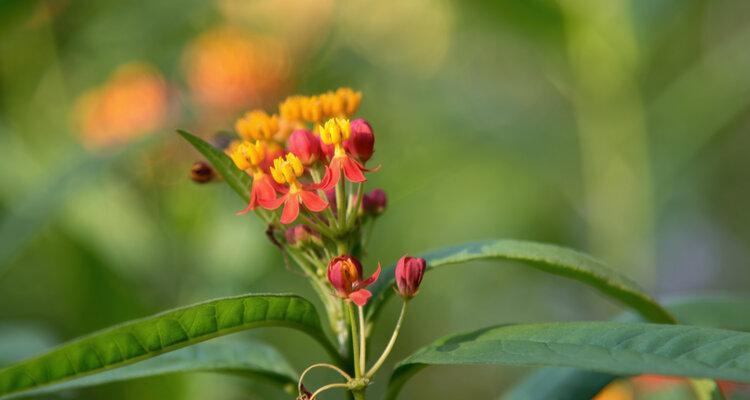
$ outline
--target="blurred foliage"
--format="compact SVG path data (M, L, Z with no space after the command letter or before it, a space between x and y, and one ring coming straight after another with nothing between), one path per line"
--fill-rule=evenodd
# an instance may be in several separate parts
M429 1L239 0L138 2L134 1L7 0L0 3L0 226L14 228L0 232L18 246L0 265L0 321L5 326L41 325L61 341L127 319L206 298L252 292L294 292L313 298L303 279L288 271L256 219L233 215L244 206L224 184L196 185L188 179L189 167L200 156L171 132L182 127L210 138L216 131L230 129L237 115L252 107L272 108L290 92L312 93L346 85L365 92L361 115L372 122L377 136L376 162L384 168L370 180L390 194L389 210L377 225L367 263L390 263L403 254L477 239L506 237L551 242L589 251L639 281L657 295L701 291L746 291L750 280L747 264L750 236L749 187L750 54L747 50L750 3L740 0L620 0L609 3L580 0ZM614 305L574 284L515 267L474 269L470 280L451 268L429 276L406 324L392 362L442 335L500 323L605 318L616 310ZM265 387L250 391L243 380L210 376L172 377L84 390L81 398L284 398ZM469 367L426 371L404 390L404 398L491 398L508 388L525 369ZM278 344L296 365L319 360L324 354L296 336L273 330L252 334ZM107 159L146 133L162 133L108 167L90 166L77 180L61 181L62 173L90 158ZM144 88L118 80L118 69L141 64L158 83ZM48 199L48 207L29 216L36 195ZM119 135L110 141L90 141L86 128L99 135ZM393 304L384 311L386 328L397 317ZM374 346L382 346L388 329L377 329ZM84 97L96 104L81 112ZM228 39L215 32L238 32Z

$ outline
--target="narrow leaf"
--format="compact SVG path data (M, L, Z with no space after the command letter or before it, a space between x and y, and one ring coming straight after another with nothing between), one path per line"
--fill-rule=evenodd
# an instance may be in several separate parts
M398 364L391 378L387 398L393 399L406 381L418 371L430 365L494 364L511 365L571 367L619 375L654 374L718 379L750 383L750 333L694 326L609 322L576 322L501 326L482 329L474 332L446 337L420 350Z
M619 376L610 374L570 368L562 368L548 367L532 373L501 398L508 400L519 400L543 398L553 400L575 400L585 398L591 398ZM666 308L685 324L746 331L750 331L750 321L747 317L747 311L750 307L750 298L736 298L727 296L677 298L666 301ZM638 316L631 313L625 313L615 320L620 321L642 321Z
M675 323L674 317L636 284L590 256L569 249L547 244L510 240L492 240L461 245L427 253L421 256L427 260L428 270L438 267L478 260L501 260L518 261L528 266L553 274L570 278L594 287L604 294L617 300L631 307L651 322L666 323ZM391 289L395 278L395 265L383 271L379 280L373 287L373 296L368 309L368 318L375 318L385 302L395 292Z
M285 359L273 348L263 343L242 341L216 342L212 341L195 345L120 368L78 378L6 396L0 397L5 400L77 389L109 383L180 373L199 372L214 372L240 375L263 380L280 386L293 385L297 380L297 374Z
M313 305L303 298L292 295L243 295L214 300L168 311L149 317L115 326L69 342L36 357L19 362L0 370L0 396L18 393L127 365L213 338L244 330L269 326L278 326L296 329L306 333L321 343L338 362L338 354L323 333L318 315Z
M230 158L220 150L196 136L183 130L176 131L207 159L207 160L229 185L245 202L249 201L252 179L248 174L238 169Z

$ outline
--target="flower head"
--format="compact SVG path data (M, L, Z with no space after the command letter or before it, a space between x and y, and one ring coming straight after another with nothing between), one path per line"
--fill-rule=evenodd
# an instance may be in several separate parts
M275 209L284 204L284 208L280 220L281 224L289 224L295 221L299 215L299 208L300 202L310 211L315 212L319 212L328 207L328 203L316 193L317 185L304 185L298 180L304 174L304 167L299 158L292 153L287 153L285 157L277 157L270 168L271 175L278 184L284 184L288 185L288 191L277 200L267 204L261 204L268 209Z
M359 306L364 306L373 294L365 288L378 279L381 269L380 263L374 274L366 279L362 279L363 268L359 260L351 256L346 255L342 255L333 258L328 264L327 275L329 281L339 297L351 300Z
M236 121L235 125L235 129L240 136L246 140L277 140L282 139L277 137L280 131L278 115L268 115L265 111L259 110L254 110L247 113Z
M267 144L261 140L254 143L247 141L231 143L227 150L230 157L238 168L244 170L252 175L252 185L249 202L247 207L236 214L241 215L257 208L258 205L267 207L276 200L276 192L273 181L269 175L265 172L264 163L265 165L268 152Z
M339 181L342 171L346 179L352 182L358 183L366 181L363 172L370 171L349 155L345 149L344 144L351 136L351 126L349 120L342 118L331 118L323 126L319 125L317 129L320 135L321 141L324 145L330 145L334 146L334 152L321 184L323 188L329 188L335 186Z
M396 281L399 294L406 299L409 299L415 296L418 292L426 267L426 260L422 258L418 258L407 256L403 256L397 263L395 274L396 276Z

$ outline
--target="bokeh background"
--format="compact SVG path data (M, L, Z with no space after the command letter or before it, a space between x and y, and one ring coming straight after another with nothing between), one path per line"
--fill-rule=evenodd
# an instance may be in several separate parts
M377 134L376 161L384 167L369 182L388 191L390 208L378 223L366 265L394 262L401 255L483 238L513 238L550 242L580 249L601 258L661 298L689 293L748 292L750 239L750 2L743 0L529 0L483 1L185 0L141 1L5 0L0 2L0 332L3 344L0 365L64 340L131 318L209 298L251 292L292 292L314 297L301 276L286 270L276 249L266 241L260 221L233 215L245 205L223 184L197 185L188 178L189 167L200 156L173 133L183 127L207 138L230 127L241 112L258 106L272 111L288 93L312 94L346 85L365 92L360 115L370 120ZM606 319L621 309L584 286L510 264L467 265L430 274L412 308L392 362L441 335L506 322ZM209 373L107 385L66 395L94 399L274 399L286 396L265 386ZM404 399L494 399L532 368L436 367L419 374L404 390ZM301 334L274 329L247 334L277 343L299 368L324 357L319 347ZM397 313L395 301L387 309L374 343L382 347ZM382 391L385 375L375 384L374 393Z

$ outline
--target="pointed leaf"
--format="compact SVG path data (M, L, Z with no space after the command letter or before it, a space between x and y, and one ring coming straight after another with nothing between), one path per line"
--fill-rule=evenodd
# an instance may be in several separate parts
M512 240L492 240L461 245L427 253L421 256L427 260L428 271L436 267L451 265L477 260L501 260L518 261L528 266L550 273L570 278L594 287L604 294L629 306L652 322L667 323L675 323L674 317L632 281L609 268L601 262L583 253L552 245ZM395 280L395 265L383 271L379 281L372 286L373 297L368 308L368 318L375 318L385 301L394 294L394 290L390 290Z
M183 130L176 131L207 159L207 160L229 185L245 202L249 201L252 182L251 176L237 168L232 160L220 150L196 136Z
M206 342L161 355L123 367L54 384L6 396L0 397L5 400L52 393L111 383L178 373L201 372L214 372L240 375L259 379L282 386L295 385L298 375L285 359L272 347L260 342L236 341Z
M620 375L654 374L719 379L740 382L750 382L750 333L694 326L609 322L576 322L501 326L485 328L474 332L446 337L418 351L397 365L390 382L388 398L394 398L405 382L418 371L430 365L488 364L572 367Z
M573 400L585 398L591 398L619 376L610 374L570 368L562 368L548 367L532 373L501 398L508 400L520 400L541 398L555 400ZM745 331L750 331L750 321L747 317L747 311L750 307L750 298L735 298L724 296L720 297L703 297L674 299L666 302L666 308L671 312L681 321L687 324ZM631 313L626 313L615 319L619 321L637 321L640 319Z
M66 343L39 356L18 362L0 370L0 396L18 393L124 366L216 337L244 330L269 326L281 326L303 331L321 343L332 356L338 360L338 354L323 333L318 315L313 305L303 298L292 295L243 295L214 300L168 311L143 319L127 322Z

